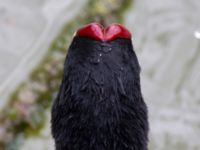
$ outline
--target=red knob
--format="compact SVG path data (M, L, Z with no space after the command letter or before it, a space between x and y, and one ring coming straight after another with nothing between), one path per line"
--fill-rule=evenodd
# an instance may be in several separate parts
M93 23L86 25L81 28L77 31L75 36L87 37L90 38L101 41L102 40L104 36L103 35L103 28L100 24L96 23Z
M119 24L114 23L114 24L109 25L105 30L104 39L106 41L111 41L115 39L120 38L131 39L131 33L123 26Z

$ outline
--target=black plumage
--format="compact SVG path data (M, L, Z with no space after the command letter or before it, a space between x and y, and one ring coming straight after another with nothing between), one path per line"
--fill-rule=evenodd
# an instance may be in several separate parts
M56 150L147 150L148 138L148 122L147 107L142 97L140 85L140 67L130 39L124 39L120 38L110 41L98 41L84 37L74 37L64 64L64 74L58 95L52 107L52 133L55 140Z

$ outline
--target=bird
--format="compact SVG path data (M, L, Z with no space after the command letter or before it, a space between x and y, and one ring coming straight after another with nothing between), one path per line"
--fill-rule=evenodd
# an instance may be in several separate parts
M59 90L57 96L53 102L51 113L51 130L55 145L55 150L148 150L148 134L149 130L148 115L148 109L141 92L140 75L141 70L140 65L132 44L132 33L122 25L117 23L113 23L105 27L98 23L93 22L85 25L77 30L68 49L68 52L64 64L64 71Z

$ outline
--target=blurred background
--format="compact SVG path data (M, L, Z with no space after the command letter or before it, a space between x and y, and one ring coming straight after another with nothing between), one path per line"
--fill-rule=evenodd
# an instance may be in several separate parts
M133 34L133 44L139 59L142 70L141 74L142 90L144 97L149 109L150 132L149 139L150 141L149 146L150 150L200 150L200 70L200 0L194 0L127 0L27 0L0 0L0 150L54 150L54 144L50 132L50 108L53 100L56 96L61 79L64 60L67 53L67 49L77 28L85 24L96 21L106 25L112 22L116 22L124 24Z

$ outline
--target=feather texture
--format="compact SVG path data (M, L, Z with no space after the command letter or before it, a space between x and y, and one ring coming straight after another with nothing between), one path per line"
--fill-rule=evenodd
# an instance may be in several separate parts
M140 67L130 39L117 39L109 42L95 41L95 40L83 37L75 37L72 42L67 55L64 67L64 74L57 98L54 102L52 109L52 133L55 140L56 150L147 150L148 136L148 122L147 107L142 97L140 85Z

